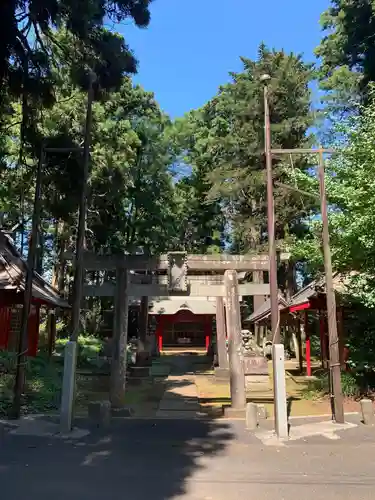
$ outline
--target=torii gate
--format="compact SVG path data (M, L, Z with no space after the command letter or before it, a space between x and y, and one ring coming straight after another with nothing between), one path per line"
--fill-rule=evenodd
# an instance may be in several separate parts
M229 332L229 367L237 373L237 377L231 377L231 386L232 406L241 406L244 402L243 368L239 356L239 348L241 341L241 329L239 296L254 296L254 306L258 307L270 294L269 284L264 283L264 272L269 270L269 255L237 255L225 254L197 255L184 252L173 252L155 257L149 257L142 255L97 255L86 251L83 256L83 265L85 270L116 271L116 280L109 280L99 285L84 285L83 296L114 296L114 321L111 396L112 407L122 407L125 391L126 369L126 353L128 322L128 305L129 297L141 297L141 317L147 317L148 297L188 296L205 297L216 297L217 303L216 314L218 359L220 368L229 369L226 351L226 332ZM237 272L252 272L252 282L238 284ZM141 340L145 337L147 321L142 318ZM281 262L288 260L289 254L283 253L278 257ZM68 253L64 256L67 261L72 259L72 254ZM226 315L224 308L224 297L226 304Z

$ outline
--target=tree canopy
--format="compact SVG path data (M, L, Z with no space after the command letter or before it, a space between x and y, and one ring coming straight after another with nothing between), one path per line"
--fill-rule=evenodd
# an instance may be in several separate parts
M307 130L314 120L310 108L310 92L308 86L311 76L312 67L303 62L300 56L270 49L261 44L258 59L254 61L242 57L244 72L232 74L232 82L220 88L219 93L202 108L189 114L176 124L184 139L182 143L186 156L185 161L192 165L191 182L195 181L200 197L205 198L206 209L197 223L206 229L206 235L212 235L214 230L221 232L225 229L230 238L233 250L239 251L260 250L266 241L266 198L265 167L263 150L264 128L263 84L260 77L265 73L271 75L269 87L273 146L291 148L307 144L309 140ZM287 240L290 234L304 232L304 220L314 208L309 202L301 203L301 196L279 186L292 177L294 169L307 170L307 162L292 162L287 165L275 159L274 167L277 231L277 237L281 246ZM209 216L211 228L205 218Z
M375 81L375 42L374 38L375 24L375 5L373 0L332 0L330 8L322 14L321 23L325 33L316 52L321 61L319 68L319 73L322 89L328 93L324 98L334 104L335 110L341 113L352 110L358 100L366 100L369 82Z

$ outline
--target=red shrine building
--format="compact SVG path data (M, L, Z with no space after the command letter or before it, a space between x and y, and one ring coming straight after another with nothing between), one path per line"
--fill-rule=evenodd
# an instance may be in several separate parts
M149 330L154 332L159 352L168 349L189 348L200 349L208 351L210 347L212 338L216 308L216 301L207 298L185 297L171 297L167 298L154 298L149 313Z
M312 368L311 338L314 333L312 327L317 326L320 344L320 363L323 368L327 368L329 360L329 349L327 303L325 281L323 278L313 281L298 292L287 302L279 292L278 304L280 313L280 330L285 333L285 329L294 331L299 339L299 349L298 356L301 372L303 357L306 364L306 376L312 376ZM271 333L270 320L271 316L270 299L267 299L255 312L245 320L251 325L257 337L269 337ZM345 348L344 319L344 308L337 299L336 310L339 354L342 370L346 367L348 353ZM335 293L346 294L346 282L345 277L335 273L333 282ZM304 350L302 345L304 337Z
M17 250L12 241L7 235L0 231L0 349L12 351L17 351L18 337L20 332L22 311L24 295L26 271L27 267L26 263ZM39 338L39 332L41 308L53 309L57 307L62 308L69 308L67 301L63 300L60 296L57 290L47 283L38 273L34 273L32 288L32 299L28 327L28 335L27 354L30 356L36 356L38 348ZM54 339L52 337L48 339L52 346Z

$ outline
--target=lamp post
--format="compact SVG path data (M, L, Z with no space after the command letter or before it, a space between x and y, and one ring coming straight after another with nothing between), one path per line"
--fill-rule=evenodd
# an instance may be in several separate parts
M332 154L336 151L332 149L325 149L320 147L319 149L308 149L304 148L288 149L275 149L271 150L271 155L319 155L319 165L318 172L320 192L319 198L321 207L322 227L322 234L325 274L326 286L326 297L328 324L328 328L330 359L330 384L332 415L336 423L343 423L345 421L341 380L341 372L339 346L339 341L337 327L336 302L333 278L332 262L330 244L327 199L325 185L325 171L324 154ZM278 183L283 187L317 199L318 197L310 193Z
M77 232L75 262L72 306L71 335L70 340L76 342L78 339L79 331L80 311L82 296L84 272L83 269L83 254L85 247L85 238L86 218L87 206L88 184L90 172L90 151L91 139L92 117L92 108L94 97L94 84L96 80L96 74L90 71L90 79L87 97L87 103L85 129L83 151L83 170L82 189L79 208L79 215Z
M77 344L79 332L80 315L84 275L83 258L83 254L85 247L85 234L88 190L90 171L90 152L92 120L92 108L94 97L94 84L96 80L96 76L94 72L90 71L90 79L87 97L87 102L83 152L83 170L82 189L79 210L74 270L71 329L70 341L66 344L64 358L64 365L63 380L60 413L60 429L62 433L69 433L72 427L74 407L74 401L76 378Z
M271 79L270 75L266 74L260 78L264 85L264 117L265 139L265 151L267 182L267 205L268 237L270 269L269 271L271 314L272 344L273 377L274 397L275 419L275 430L279 438L288 438L288 429L286 395L284 356L284 347L280 342L280 334L278 294L276 249L275 238L275 218L273 189L272 166L271 134L269 104L269 92L268 83Z

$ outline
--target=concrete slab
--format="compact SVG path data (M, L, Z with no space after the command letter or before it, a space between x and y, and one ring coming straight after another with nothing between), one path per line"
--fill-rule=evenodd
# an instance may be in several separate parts
M230 374L229 372L229 368L224 368L216 367L215 366L214 371L215 378L227 380L229 381Z
M80 439L90 434L90 431L86 429L74 428L69 432L60 433L60 424L30 416L13 422L14 426L9 432L10 435L25 436L50 437L66 439Z
M357 427L357 424L349 422L342 424L333 423L330 419L329 421L323 420L325 421L309 422L305 424L293 426L290 429L288 438L283 439L279 439L273 430L267 431L256 432L255 435L265 446L284 446L293 441L304 440L311 437L320 436L330 440L338 440L342 438L337 432L348 430Z
M228 418L241 419L245 419L246 412L245 408L239 409L233 408L229 406L223 406L223 411L224 417Z

